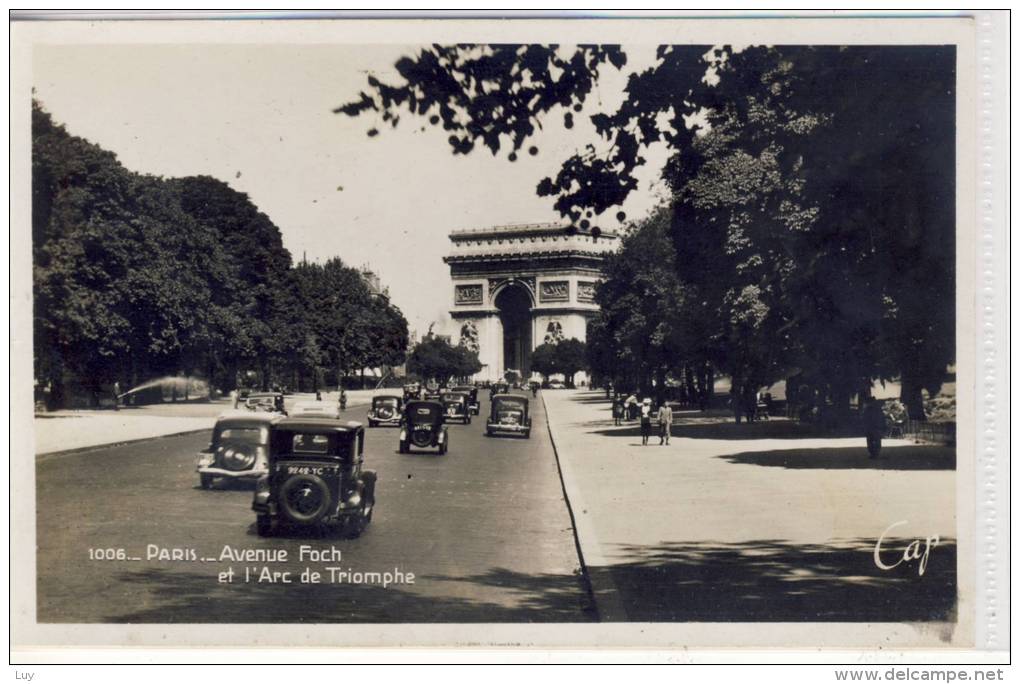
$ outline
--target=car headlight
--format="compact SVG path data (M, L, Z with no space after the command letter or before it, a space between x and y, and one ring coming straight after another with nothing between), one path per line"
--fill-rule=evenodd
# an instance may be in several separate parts
M234 447L226 447L221 450L220 456L220 460L224 468L229 470L240 471L249 469L254 465L256 457L254 453Z

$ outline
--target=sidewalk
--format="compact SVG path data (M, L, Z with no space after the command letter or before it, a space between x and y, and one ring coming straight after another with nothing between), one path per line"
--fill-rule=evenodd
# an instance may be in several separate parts
M955 453L950 447L916 445L904 440L886 440L881 460L868 460L864 437L833 438L811 433L808 428L783 420L739 426L727 417L678 412L670 446L658 446L658 436L642 447L637 424L614 427L604 392L548 391L542 392L581 546L603 621L905 621L944 618L955 605ZM925 574L919 577L916 559L885 572L874 563L875 542L890 525L903 521L888 535L883 558L889 565L900 558L908 541L938 535L941 544L931 552Z
M202 430L211 430L217 416L232 408L229 399L220 399L211 402L165 403L123 408L119 410L66 410L37 414L34 419L35 451L37 455L90 448L131 441L161 437ZM365 421L364 411L375 394L393 393L393 390L348 390L348 405L346 413L353 420ZM286 396L286 405L291 408L297 401L314 401L314 394L304 393ZM322 394L323 402L336 403L339 399L335 392Z

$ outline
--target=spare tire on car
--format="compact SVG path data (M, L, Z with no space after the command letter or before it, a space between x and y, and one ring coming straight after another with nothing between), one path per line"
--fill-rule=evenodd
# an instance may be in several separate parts
M301 524L314 524L320 521L329 512L332 502L332 497L326 482L314 474L297 474L287 479L280 489L279 498L279 505L283 514L293 522Z

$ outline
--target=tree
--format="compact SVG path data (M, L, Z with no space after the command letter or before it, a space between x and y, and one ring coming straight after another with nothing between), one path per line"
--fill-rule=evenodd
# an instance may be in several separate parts
M555 197L555 209L572 220L571 229L596 231L595 218L619 204L638 186L634 174L648 145L664 143L673 153L662 174L675 192L672 235L685 290L710 313L694 320L718 323L709 333L714 348L704 354L728 366L743 393L777 375L797 371L838 411L875 378L902 377L904 401L914 417L923 418L920 389L936 392L954 352L954 234L955 48L934 46L772 47L659 46L655 65L630 76L618 111L591 115L601 141L566 160L557 176L538 182L538 195ZM612 46L435 45L396 63L402 82L385 84L373 77L358 100L336 110L352 116L371 110L395 127L403 109L445 127L454 154L469 153L479 142L494 154L509 146L512 162L544 118L560 112L568 128L590 94L603 69L624 67L627 55ZM636 357L620 359L624 366L645 363ZM647 328L635 317L631 331Z
M444 382L452 377L468 377L478 372L482 367L476 353L464 347L451 345L442 338L432 337L425 339L416 346L407 359L407 370L425 379L434 379Z
M33 255L35 376L53 389L51 398L57 406L65 403L64 384L81 385L88 392L119 381L125 388L161 375L204 375L213 384L228 390L254 367L263 389L285 380L299 385L308 374L316 388L327 367L340 374L369 365L396 365L403 361L407 345L407 322L397 308L371 294L360 273L336 258L320 266L303 264L294 269L278 228L242 193L211 177L167 179L133 173L121 166L115 156L57 126L38 103L33 103Z
M559 372L563 373L569 386L573 386L575 374L587 367L586 348L584 343L574 337L559 342L556 346L556 364Z
M556 360L556 344L550 343L543 343L534 349L531 355L531 369L547 378L558 371Z

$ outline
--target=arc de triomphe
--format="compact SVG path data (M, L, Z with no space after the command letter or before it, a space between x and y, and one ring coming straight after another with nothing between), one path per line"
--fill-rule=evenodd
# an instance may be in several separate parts
M558 224L523 224L451 232L452 252L443 260L449 265L453 282L452 339L476 347L483 367L477 379L499 380L507 369L518 370L525 379L531 375L530 353L546 340L575 338L585 341L587 322L599 308L594 302L594 291L605 255L617 249L619 240L615 233L603 233L596 239L586 232L568 233L565 226Z

